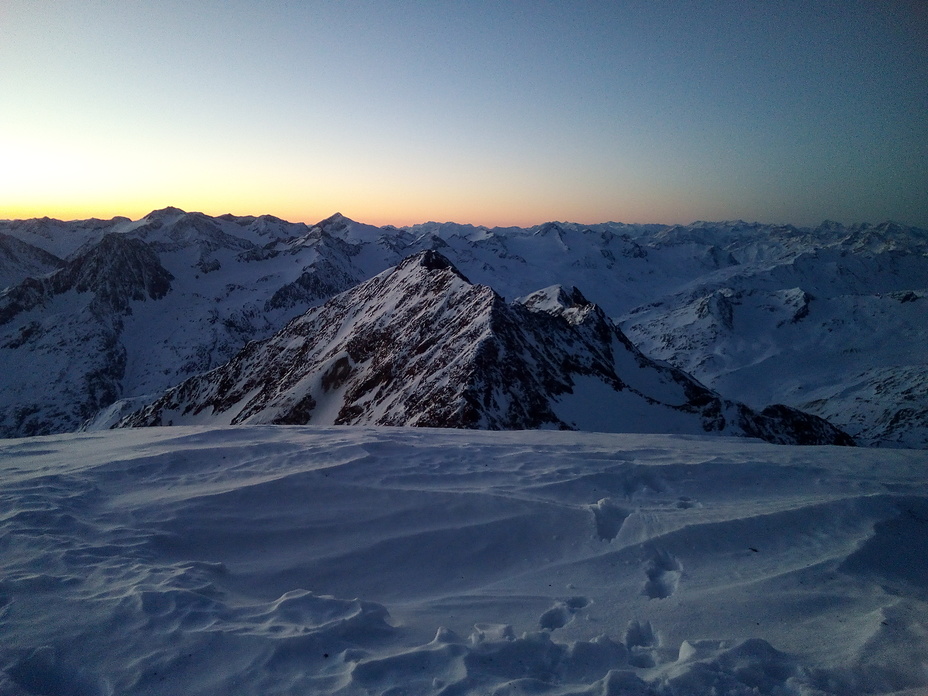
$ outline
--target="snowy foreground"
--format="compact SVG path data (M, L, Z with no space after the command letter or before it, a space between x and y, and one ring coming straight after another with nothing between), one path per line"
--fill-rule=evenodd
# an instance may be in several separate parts
M928 684L928 459L924 451L784 447L741 439L558 432L484 432L365 428L256 426L233 428L161 428L0 441L0 694L638 694L924 694Z

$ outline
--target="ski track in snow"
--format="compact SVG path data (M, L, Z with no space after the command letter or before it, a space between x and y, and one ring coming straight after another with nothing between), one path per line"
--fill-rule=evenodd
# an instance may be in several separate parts
M922 693L928 686L928 489L924 451L785 447L729 438L544 432L473 432L418 429L258 426L233 428L167 428L63 435L0 441L0 695L200 694L817 694Z

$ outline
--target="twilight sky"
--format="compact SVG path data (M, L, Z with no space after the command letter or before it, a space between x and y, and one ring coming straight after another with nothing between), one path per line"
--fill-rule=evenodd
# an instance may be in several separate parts
M215 214L274 214L293 221L315 222L337 211L366 223L399 225L438 219L492 225L528 225L550 220L670 223L730 219L816 224L826 218L848 223L891 219L928 228L928 3L923 0L458 1L428 0L0 0L0 218L139 216L168 205Z

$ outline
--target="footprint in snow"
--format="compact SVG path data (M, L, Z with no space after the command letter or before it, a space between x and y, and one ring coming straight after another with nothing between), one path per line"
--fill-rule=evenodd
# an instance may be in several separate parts
M641 622L634 620L627 625L625 637L625 642L629 651L629 663L635 667L648 668L656 666L655 652L661 643L660 638L649 621Z
M643 588L643 594L652 599L663 599L671 596L677 589L682 573L682 566L677 558L666 551L655 549L645 568L647 579Z
M557 603L550 609L543 613L539 620L542 629L553 630L563 627L571 621L574 615L581 609L589 605L590 600L585 597L577 596Z
M611 541L617 536L625 520L629 516L630 511L614 504L610 498L603 498L589 508L593 512L598 537L604 541Z

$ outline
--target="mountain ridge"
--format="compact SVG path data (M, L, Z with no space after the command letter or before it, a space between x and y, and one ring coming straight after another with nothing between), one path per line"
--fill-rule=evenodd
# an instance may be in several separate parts
M295 319L268 340L248 344L232 361L206 374L190 378L117 425L124 427L175 424L254 424L379 425L491 429L596 429L583 413L612 408L611 419L597 418L596 425L611 432L677 432L746 435L784 444L853 444L851 439L822 420L781 407L757 413L740 404L726 401L674 368L658 365L641 354L602 311L575 289L552 288L508 305L490 287L472 284L444 255L427 249ZM567 399L575 420L564 417Z

